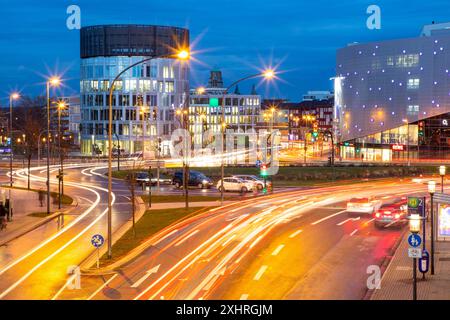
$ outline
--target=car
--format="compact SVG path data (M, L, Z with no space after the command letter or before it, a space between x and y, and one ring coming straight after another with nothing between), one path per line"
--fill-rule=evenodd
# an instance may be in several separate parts
M384 203L379 210L374 213L374 223L377 228L397 227L402 226L407 223L408 207L406 198L402 198L400 199L396 198Z
M233 177L228 177L223 179L223 192L227 192L231 191L244 193L248 192L252 190L254 186L254 182L250 181L247 181L239 178ZM217 184L217 189L222 192L222 180L218 180L220 181Z
M376 199L372 197L362 197L360 198L352 198L347 204L347 212L350 214L354 214L354 213L358 214L371 215L378 211L382 204L382 200Z
M257 189L258 190L260 191L264 189L265 185L264 186L264 181L257 177L258 176L250 175L235 175L232 177L237 178L238 178L248 182L252 182ZM266 182L266 186L271 184L270 183L270 182Z
M172 184L172 178L166 175L162 174L160 174L159 179L159 183L162 184L168 185ZM157 185L158 179L156 176L152 176L151 179L151 183L153 186Z
M135 180L138 185L143 186L143 185L147 186L150 184L150 180L149 175L147 172L137 172L135 176Z
M203 173L195 171L190 171L189 174L188 186L192 186L197 187L201 189L208 189L212 187L213 183L211 179L203 174ZM172 180L172 184L177 188L182 188L183 186L183 176L184 176L182 171L176 171Z

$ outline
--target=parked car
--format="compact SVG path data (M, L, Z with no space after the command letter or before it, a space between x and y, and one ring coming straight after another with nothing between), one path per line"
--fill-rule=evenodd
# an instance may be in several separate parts
M168 185L172 184L172 180L173 180L171 177L163 174L160 174L159 179L159 183L164 185ZM158 181L158 179L157 177L152 175L151 179L151 183L153 186L157 185Z
M252 182L255 187L260 191L264 189L265 185L264 186L264 181L259 178L259 177L252 175L234 175L233 177L241 179L248 182ZM265 186L269 186L270 184L271 183L267 181Z
M354 198L350 200L347 204L347 212L350 214L354 213L367 215L371 215L378 211L382 204L381 200L373 198L374 197L365 197L361 198Z
M237 192L245 193L251 191L254 185L254 181L246 181L242 179L234 177L228 177L223 179L223 191L226 192L232 191ZM222 184L220 179L217 185L217 189L222 192Z
M135 179L136 183L141 186L145 185L146 186L150 185L150 181L149 174L146 172L138 172L137 174L136 172Z
M380 208L374 215L374 223L377 228L396 227L402 226L407 223L408 207L406 198L395 198L383 204Z
M195 171L190 171L189 174L188 186L192 186L197 187L203 189L208 189L212 187L213 183L211 179L203 174L203 173ZM183 187L183 172L181 171L177 171L174 175L172 182L175 187L179 188Z

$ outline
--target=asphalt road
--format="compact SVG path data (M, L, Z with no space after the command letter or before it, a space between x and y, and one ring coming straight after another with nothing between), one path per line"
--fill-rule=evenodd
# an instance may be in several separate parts
M369 182L360 184L287 192L261 198L238 202L223 208L215 209L166 229L150 240L151 246L140 255L114 274L82 277L82 290L65 290L58 298L65 299L293 299L362 299L367 291L367 268L373 265L380 266L391 251L403 230L376 230L370 218L360 218L349 216L345 210L346 201L353 197L371 195L381 197L426 192L426 185L408 181L392 180L388 182Z

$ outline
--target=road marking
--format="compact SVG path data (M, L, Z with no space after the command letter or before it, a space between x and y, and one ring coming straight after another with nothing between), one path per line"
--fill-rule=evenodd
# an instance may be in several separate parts
M177 229L175 230L174 230L165 236L155 243L155 244L159 244L160 243L169 237L173 235L178 232L178 229Z
M350 235L350 236L354 236L358 231L358 229L355 229Z
M320 223L330 219L341 214L346 212L346 210L342 210L344 211L341 211L326 217L317 221L312 223L312 225L316 225Z
M265 266L262 266L255 276L253 280L258 281L266 271L268 267L269 266L263 265Z
M55 295L51 300L55 300L58 299L59 296L73 280L75 280L78 275L79 274L75 274L71 275L63 286Z
M87 198L80 196L78 196L79 199L86 200L84 201L91 203L89 204L93 204L95 202Z
M240 298L240 300L248 300L249 295L247 294L242 294Z
M284 244L283 244L279 246L273 251L272 256L277 256L285 246Z
M366 226L370 224L372 222L376 220L374 219L372 219L364 223L364 226Z
M181 240L175 244L175 247L178 247L179 246L192 237L200 231L200 230L197 229L186 237Z
M88 300L91 300L93 298L102 290L111 282L119 275L117 274L114 275L109 279L101 286L90 296L86 299Z
M153 274L157 273L160 267L160 265L157 266L147 271L146 274L137 281L130 287L134 288L137 288L149 277Z
M359 218L351 218L341 222L336 225L341 226L350 221L357 221L361 220L361 217L357 217Z
M292 239L294 238L298 235L303 232L303 230L299 230L295 232L288 237Z
M262 235L258 237L250 246L250 248L252 248L264 237Z

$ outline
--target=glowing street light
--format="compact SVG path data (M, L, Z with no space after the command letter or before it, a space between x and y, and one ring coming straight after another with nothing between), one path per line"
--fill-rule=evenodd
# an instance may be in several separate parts
M268 69L264 71L262 75L263 75L264 78L269 79L273 79L275 76L275 71L271 69Z
M108 223L108 235L107 239L108 255L109 260L112 256L112 147L113 143L112 139L113 123L113 109L112 105L113 97L113 91L115 87L115 83L119 80L122 75L131 69L137 66L152 60L156 59L169 58L176 59L180 61L188 61L191 57L189 49L181 49L173 53L168 54L164 54L147 58L132 64L120 71L113 80L110 84L109 91L109 101L108 134L108 206L108 211L107 215ZM186 206L188 206L188 200L187 189L186 192ZM189 97L185 100L189 103Z
M13 185L12 163L13 159L13 139L12 134L13 128L12 130L13 112L13 103L14 101L19 99L20 95L16 92L15 92L10 95L10 106L9 129L10 149L10 187L14 186Z
M53 77L48 78L46 83L47 103L47 213L49 216L50 212L50 87L57 87L61 85L61 81L60 77L56 76L51 76Z
M441 178L441 192L444 193L444 178L446 174L446 166L441 166L439 167L439 171Z
M198 88L197 89L197 94L202 95L206 92L206 89L204 87L200 87Z

